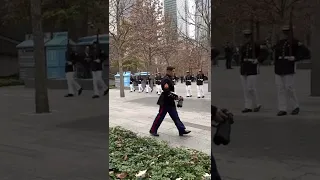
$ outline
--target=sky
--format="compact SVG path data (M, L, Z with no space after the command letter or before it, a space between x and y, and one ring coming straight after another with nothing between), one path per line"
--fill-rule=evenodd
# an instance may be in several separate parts
M195 0L187 0L189 9L190 15L194 15L195 13ZM189 36L192 38L195 38L195 26L189 24L188 27L189 32ZM160 1L163 5L164 1L164 0L160 0ZM191 23L194 23L194 20L190 20ZM178 1L185 1L183 0L175 0Z

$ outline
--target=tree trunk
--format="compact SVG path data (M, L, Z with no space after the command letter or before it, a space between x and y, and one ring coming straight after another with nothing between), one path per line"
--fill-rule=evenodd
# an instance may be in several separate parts
M48 100L47 83L47 69L45 56L44 39L44 35L42 29L42 23L41 4L41 0L31 0L31 11L32 23L33 35L34 49L35 71L35 97L36 113L49 113L49 104Z
M260 39L260 22L258 21L256 21L256 41L259 41Z
M120 55L118 60L119 64L119 68L120 80L120 97L125 97L124 84L123 68L123 62L122 58L124 58Z
M124 52L122 52L123 50L119 45L120 42L116 42L118 43L117 50L119 68L120 80L120 97L125 97L124 85L123 68L123 56ZM116 14L116 22L117 30L121 29L120 28L121 19L120 18L120 1L117 1L116 3L117 7ZM118 33L117 36L120 36Z
M313 18L312 31L311 35L312 35L311 47L311 51L312 55L311 60L312 65L311 72L311 96L320 96L320 86L319 82L320 68L320 60L319 62L320 54L318 48L320 45L320 12L318 11L316 11ZM318 0L317 3L317 7L320 8L320 3Z

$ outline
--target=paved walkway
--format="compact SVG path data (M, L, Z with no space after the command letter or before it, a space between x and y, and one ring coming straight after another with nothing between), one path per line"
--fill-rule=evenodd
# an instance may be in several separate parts
M272 67L262 67L258 85L258 89L263 107L262 112L243 115L241 111L243 107L243 94L239 74L239 69L227 70L220 68L213 69L213 84L212 95L207 97L212 99L212 104L230 109L235 115L236 122L233 126L232 137L232 141L229 146L212 146L223 180L320 180L320 144L317 143L320 136L320 113L319 109L320 105L320 98L309 97L310 78L309 71L298 71L296 78L297 93L301 106L301 114L298 116L277 117L276 96L276 91L274 83L274 76ZM210 153L210 103L209 99L194 99L186 99L185 107L179 110L180 116L183 121L193 132L187 137L178 137L174 125L168 116L159 130L160 135L159 139L165 140L176 146L185 146L203 151L203 152ZM157 112L156 95L132 93L126 92L126 98L119 98L119 90L111 90L110 95L110 126L120 125L137 132L142 135L149 136L148 131ZM178 86L177 94L184 94L184 86Z
M279 117L275 116L277 112L276 90L274 82L273 66L269 67L262 67L258 83L258 90L263 107L262 112L243 115L240 110L243 108L243 94L238 68L231 70L226 70L223 68L217 68L213 69L213 76L212 103L220 107L225 107L230 109L235 115L235 123L233 127L232 137L232 141L229 146L213 146L214 152L217 158L217 162L222 175L227 179L256 180L316 180L320 179L320 144L317 143L320 136L320 113L319 109L320 105L320 98L310 97L310 71L306 70L301 70L297 72L295 82L297 95L299 99L302 113L298 116L293 116Z
M55 90L49 91L50 103L52 113L38 115L34 114L34 91L31 89L25 89L21 87L0 88L0 101L1 105L0 112L1 116L0 123L0 180L107 180L108 158L108 97L95 100L91 99L92 92L86 90L82 96L68 99L62 97L66 91Z
M210 141L211 137L211 126L210 118L211 114L210 109L210 95L207 91L207 85L205 85L206 92L204 99L198 99L195 97L185 99L184 103L184 107L178 110L180 118L188 129L192 131L191 135L182 137L178 136L178 132L174 124L169 115L166 118L158 130L160 135L159 139L167 141L174 146L183 146L199 150L209 154L211 145ZM149 136L149 130L157 113L159 108L156 104L158 96L155 92L150 94L133 92L126 91L126 98L119 98L119 89L112 89L110 92L110 118L109 116L110 126L120 126L134 131L143 136ZM184 96L184 86L178 83L176 93ZM194 96L196 88L194 85L193 90Z

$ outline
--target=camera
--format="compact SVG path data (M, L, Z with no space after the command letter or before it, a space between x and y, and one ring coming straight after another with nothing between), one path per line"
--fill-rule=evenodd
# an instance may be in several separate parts
M234 122L233 114L226 109L221 109L222 112L228 116L224 119L224 121L219 123L216 127L216 132L213 138L213 140L216 145L220 145L220 144L224 145L228 145L230 143L231 129L231 125L235 123Z
M181 96L179 100L178 99L177 107L180 108L183 106L183 98Z

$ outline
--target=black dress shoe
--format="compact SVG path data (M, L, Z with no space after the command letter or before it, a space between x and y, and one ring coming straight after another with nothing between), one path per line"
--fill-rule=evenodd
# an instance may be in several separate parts
M189 96L192 97L192 95Z
M99 95L95 95L91 97L94 99L99 98Z
M104 96L108 94L109 90L109 88L105 90L103 94Z
M203 99L205 96L202 96Z
M158 137L160 135L158 133L149 131L150 135Z
M287 112L285 111L279 111L277 114L277 116L283 116L287 115Z
M74 97L74 95L72 94L68 94L63 97Z
M247 113L252 112L252 109L244 108L246 109L242 110L242 113Z
M253 112L254 111L255 112L259 112L262 106L260 104L258 107L254 108Z
M192 131L188 130L183 130L185 131L179 132L179 136L182 136L190 133Z
M191 96L187 96L185 97L189 97Z
M78 95L81 95L83 90L83 88L80 88L78 91Z
M200 98L202 97L198 97L196 98Z
M300 111L300 108L298 107L294 109L291 113L291 115L298 115Z

